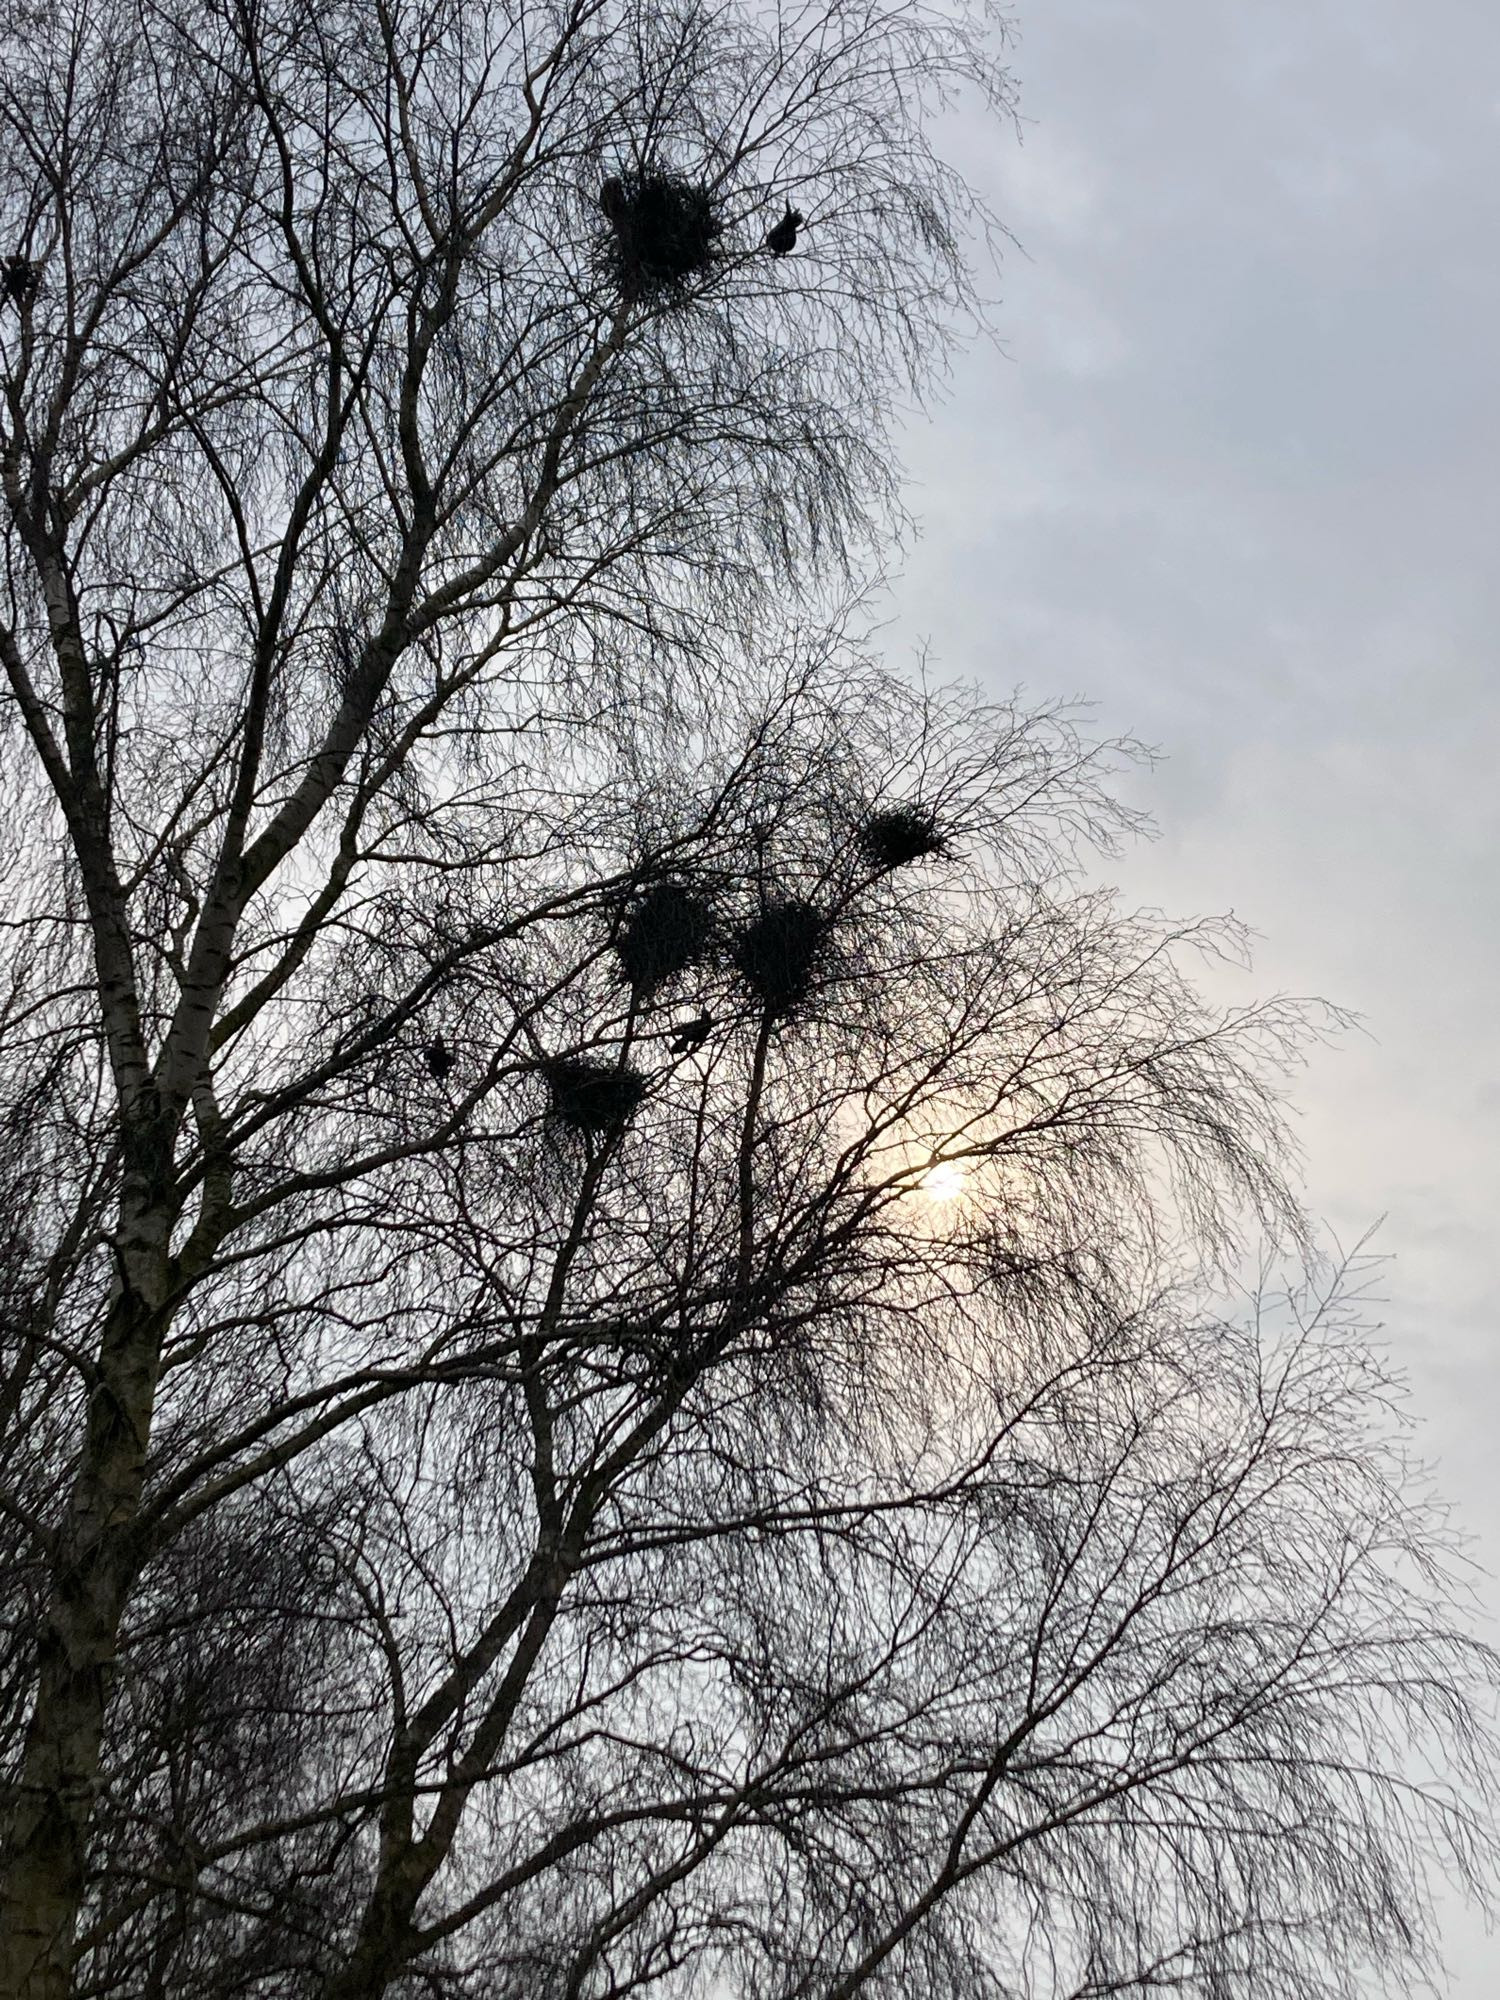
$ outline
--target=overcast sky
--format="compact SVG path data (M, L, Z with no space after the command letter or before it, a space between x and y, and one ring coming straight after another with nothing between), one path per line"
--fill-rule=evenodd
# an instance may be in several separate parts
M1133 898L1184 913L1231 909L1257 930L1256 986L1320 994L1360 1012L1367 1030L1317 1060L1298 1091L1312 1207L1348 1241L1383 1214L1387 1339L1410 1379L1423 1448L1478 1544L1492 1639L1500 1635L1500 1327L1496 1216L1500 1211L1500 777L1500 503L1500 4L1471 0L1017 0L1023 142L961 126L966 168L1022 243L1005 263L998 322L1007 354L977 353L958 370L947 405L907 438L911 501L924 530L897 589L898 639L930 641L938 665L995 686L1092 699L1104 728L1137 732L1166 754L1143 791L1163 838L1115 872ZM1489 2000L1500 1986L1500 1942L1455 1907L1443 1919L1455 2000Z

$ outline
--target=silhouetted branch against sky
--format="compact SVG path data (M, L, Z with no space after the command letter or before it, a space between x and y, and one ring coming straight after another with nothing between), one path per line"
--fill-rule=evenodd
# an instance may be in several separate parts
M1235 925L1128 910L1097 882L1097 862L1141 830L1114 790L1138 746L1094 740L1081 717L888 670L857 611L899 518L888 433L978 314L960 247L995 229L929 144L929 118L959 89L1011 112L995 25L923 5L84 4L0 12L0 467L3 471L0 1074L4 1871L0 2000L698 1995L1353 1994L1377 1965L1398 1989L1425 1961L1426 1870L1487 1871L1492 1658L1468 1639L1449 1531L1407 1466L1397 1396L1359 1330L1359 1276L1320 1263L1298 1205L1282 1088L1333 1013L1286 997L1225 1014L1195 990L1195 960L1243 948ZM1214 1297L1258 1238L1311 1274L1230 1314Z

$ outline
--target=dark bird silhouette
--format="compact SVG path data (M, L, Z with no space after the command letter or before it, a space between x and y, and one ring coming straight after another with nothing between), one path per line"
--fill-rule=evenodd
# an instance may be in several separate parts
M611 177L604 182L600 190L599 206L607 221L618 228L626 219L629 206L627 194L623 181L617 177Z
M714 1022L710 1015L704 1014L678 1024L669 1051L674 1055L685 1055L695 1053L702 1045L713 1028Z
M40 283L40 273L37 265L23 256L15 255L0 260L0 296L19 309L37 293Z
M782 219L765 236L765 245L772 255L779 258L787 255L795 248L799 229L805 221L803 214L788 205Z
M457 1059L440 1033L428 1043L423 1052L427 1067L432 1075L441 1082L452 1072Z

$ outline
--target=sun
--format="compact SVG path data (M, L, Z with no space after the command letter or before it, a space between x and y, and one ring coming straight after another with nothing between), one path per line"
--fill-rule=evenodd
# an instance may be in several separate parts
M922 1193L932 1202L943 1203L957 1199L965 1190L967 1175L965 1167L959 1162L951 1160L939 1160L924 1173L919 1184Z

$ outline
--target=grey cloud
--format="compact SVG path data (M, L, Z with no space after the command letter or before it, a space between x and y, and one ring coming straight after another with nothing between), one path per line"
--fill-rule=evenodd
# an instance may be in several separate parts
M1164 833L1120 868L1127 894L1184 911L1232 907L1262 934L1253 986L1324 993L1361 1011L1368 1032L1317 1058L1298 1093L1312 1202L1346 1238L1386 1212L1386 1316L1393 1353L1410 1372L1421 1447L1471 1530L1487 1572L1500 1568L1500 1477L1492 1444L1500 1384L1495 1215L1500 1211L1500 927L1496 924L1499 844L1500 404L1500 8L1447 0L1415 9L1386 0L1140 0L1023 0L1016 66L1026 127L1020 150L967 119L954 132L963 160L1022 243L1002 271L1002 346L967 358L933 424L910 430L911 503L924 528L894 596L896 644L929 640L940 665L997 687L1093 697L1102 723L1156 741L1168 761L1138 788ZM1492 1992L1494 1951L1477 1917L1443 1911L1457 2000ZM1486 1611L1500 1611L1500 1584L1485 1582Z

